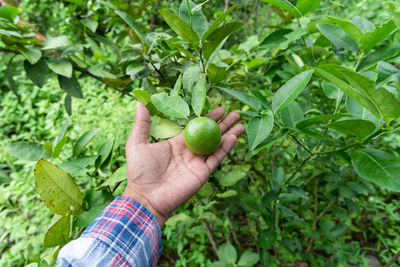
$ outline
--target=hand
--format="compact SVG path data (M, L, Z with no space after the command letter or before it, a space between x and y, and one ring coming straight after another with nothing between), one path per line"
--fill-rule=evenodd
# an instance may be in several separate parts
M223 134L219 148L209 156L203 156L197 155L188 150L184 142L183 132L176 136L158 143L149 143L148 138L150 127L150 116L148 110L142 103L138 103L137 108L134 125L129 138L126 144L126 155L128 175L128 181L127 186L123 195L131 198L139 202L152 212L161 226L172 212L186 201L199 190L226 155L234 146L238 138L244 131L244 126L240 124L233 125L239 121L240 117L238 113L233 112L227 115L219 124L222 134ZM225 112L223 108L216 108L206 116L217 121L222 118Z

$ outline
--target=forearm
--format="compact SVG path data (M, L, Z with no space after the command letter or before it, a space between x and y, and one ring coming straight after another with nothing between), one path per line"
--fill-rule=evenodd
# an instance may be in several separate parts
M140 203L125 196L121 196L116 198L110 205L106 207L90 226L85 231L81 237L71 242L62 248L58 256L57 265L62 266L122 266L126 264L130 266L155 266L161 252L161 232L160 227L153 214Z

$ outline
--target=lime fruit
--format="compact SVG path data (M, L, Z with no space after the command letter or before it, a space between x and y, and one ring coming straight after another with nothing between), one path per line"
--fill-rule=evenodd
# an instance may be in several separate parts
M221 134L220 129L217 123L213 120L207 117L199 117L190 121L186 126L184 132L184 139L185 143L189 150L196 154L202 155L206 155L210 154L216 150L220 143L221 139Z

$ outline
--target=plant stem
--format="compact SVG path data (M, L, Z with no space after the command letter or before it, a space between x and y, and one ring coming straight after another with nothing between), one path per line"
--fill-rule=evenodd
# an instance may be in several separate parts
M296 136L290 133L289 132L289 136L290 136L294 139L296 143L305 149L309 154L313 155L313 151L312 153L311 150L308 148L296 138Z
M187 6L189 11L190 21L190 26L192 29L192 11L190 5L189 0L186 0Z
M203 226L208 230L208 237L212 246L216 256L218 256L217 249L217 244L215 240L215 237L212 230L210 225L208 223L204 222L202 222Z

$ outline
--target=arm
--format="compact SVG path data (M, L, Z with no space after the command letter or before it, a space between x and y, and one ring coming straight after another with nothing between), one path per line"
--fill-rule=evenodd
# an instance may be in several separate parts
M233 126L241 117L236 113L229 113L219 124L223 136L220 147L212 154L208 156L195 155L185 147L182 133L170 139L157 143L149 143L148 138L150 127L150 116L148 111L142 103L138 103L134 126L126 145L126 156L128 172L128 182L123 196L116 198L86 230L81 237L67 244L60 252L56 263L61 266L125 266L155 266L161 252L160 230L171 213L198 191L226 155L234 146L238 136L244 132L244 127L240 124ZM207 116L217 121L221 119L225 112L221 107L210 112Z

